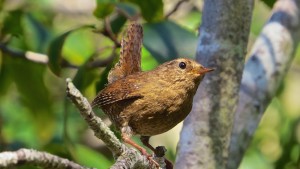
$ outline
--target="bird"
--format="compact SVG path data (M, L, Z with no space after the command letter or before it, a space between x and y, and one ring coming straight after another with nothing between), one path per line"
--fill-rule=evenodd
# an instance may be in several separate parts
M140 135L141 142L153 151L156 151L149 143L150 137L156 135L166 132L174 127L179 123L184 120L191 110L192 108L193 98L199 85L205 74L214 70L213 68L208 68L193 60L188 58L179 58L164 63L152 70L148 71L138 71L115 80L110 83L96 95L91 104L92 108L97 107L103 110L104 112L121 133L121 136L124 142L129 144L136 148L144 155L148 157L149 155L145 149L134 142L131 138L134 135Z

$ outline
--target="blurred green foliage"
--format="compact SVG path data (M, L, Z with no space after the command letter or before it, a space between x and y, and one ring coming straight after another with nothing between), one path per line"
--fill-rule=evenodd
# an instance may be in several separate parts
M150 70L165 61L180 57L194 57L197 43L197 29L201 21L201 9L191 2L190 7L182 8L168 19L164 18L169 6L175 6L175 1L170 4L160 0L141 1L137 0L110 0L80 1L76 2L44 0L40 1L18 1L0 0L0 43L8 48L12 53L0 52L0 150L16 150L20 148L33 148L45 151L65 157L87 166L107 169L113 162L112 155L106 147L87 130L87 126L78 112L66 97L65 92L65 78L70 77L74 79L74 83L86 97L90 100L105 86L107 73L116 61L119 54L119 47L112 39L121 40L122 34L128 23L128 18L140 17L143 23L144 33L142 56L142 70ZM295 77L299 77L300 65L299 51L297 52L294 64L289 74L282 85L282 89L270 105L252 142L240 168L244 169L251 168L261 169L274 168L293 169L299 160L300 148L299 150L300 130L299 120L300 112L300 104L297 100L300 81ZM259 1L255 6L249 44L252 44L270 14L270 10L265 3ZM48 55L48 62L38 63L19 56L29 51ZM160 145L167 140L172 141L172 145L165 145L169 150L167 155L169 159L175 161L175 151L176 139L167 137L158 141ZM98 110L98 115L106 119L102 112ZM32 166L25 166L24 168L32 168ZM38 59L42 56L34 56Z

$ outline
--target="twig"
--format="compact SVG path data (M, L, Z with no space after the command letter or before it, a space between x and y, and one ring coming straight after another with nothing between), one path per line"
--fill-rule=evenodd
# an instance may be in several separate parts
M24 51L18 51L7 46L6 44L0 43L0 51L2 51L4 53L9 55L10 56L23 59L37 63L42 64L48 64L49 60L47 55L30 51L22 52ZM103 60L96 60L89 63L87 64L90 65L90 68L105 67L111 62L112 62L114 56L112 56L107 59ZM68 60L63 59L61 65L62 67L73 68L78 68L78 66L74 65L67 61ZM112 49L115 50L115 47Z
M69 78L66 80L67 84L67 95L79 110L82 116L85 120L89 126L94 132L95 136L103 141L108 147L112 152L114 156L117 160L116 164L112 166L113 169L116 165L120 168L155 168L155 166L149 166L149 162L146 157L142 155L136 150L132 148L127 147L127 146L120 142L114 134L100 118L96 116L92 109L92 108L86 98L82 96L82 95L79 91L74 85Z
M18 51L8 47L7 44L0 43L0 49L2 52L14 57L15 57L27 60L37 63L42 64L48 64L49 60L47 55L30 51L22 52L24 51ZM77 67L77 66L71 64L65 60L63 60L62 65L64 67L78 68Z
M112 48L112 52L110 56L108 58L101 60L95 60L88 63L87 62L87 67L90 68L105 67L111 63L112 63L114 59L116 56L116 46L113 46ZM99 51L95 53L91 58L93 58L93 56L96 56L99 52Z
M104 30L99 33L101 33L105 36L112 40L114 43L116 47L121 47L121 43L117 40L117 38L113 32L108 18L105 18L104 21L104 28L105 28Z
M184 3L185 2L190 1L188 0L181 0L179 1L178 1L176 5L174 7L170 12L166 14L165 18L167 19L168 18L179 9L180 5Z
M48 62L48 56L43 54L32 52L31 51L23 52L17 51L10 48L5 44L1 43L0 44L0 49L3 53L10 54L8 55L12 56L28 60L30 60L30 61L42 64L47 64Z
M48 153L30 149L20 149L14 152L4 152L0 153L0 168L6 168L22 164L29 164L38 166L44 168L51 168L68 169L70 168L75 169L88 169L88 167L85 167L73 162L68 160Z
M85 120L89 126L94 132L95 136L103 141L113 153L115 156L119 156L123 153L125 149L125 145L120 142L114 134L103 121L99 117L95 115L90 104L85 97L84 98L78 89L76 89L76 88L69 78L66 80L67 84L67 95L79 110L82 116Z

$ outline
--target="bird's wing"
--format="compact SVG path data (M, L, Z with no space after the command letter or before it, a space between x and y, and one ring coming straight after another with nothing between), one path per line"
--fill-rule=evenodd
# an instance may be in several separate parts
M124 100L135 99L142 98L143 96L139 94L137 94L136 90L137 90L135 86L133 85L121 85L123 84L118 85L118 83L110 86L108 86L103 90L98 93L95 99L91 102L92 107L102 107L102 106L110 104Z
M142 26L136 22L134 20L129 26L126 34L123 38L121 42L121 48L119 62L115 65L113 69L111 69L108 76L108 80L109 84L117 80L127 76L134 73L142 71L141 70L141 48L142 44L143 34Z

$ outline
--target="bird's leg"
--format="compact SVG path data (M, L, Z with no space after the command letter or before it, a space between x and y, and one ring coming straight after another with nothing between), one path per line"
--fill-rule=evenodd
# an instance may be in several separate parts
M144 145L150 149L154 152L155 152L155 148L149 143L150 136L141 136L140 139L143 144Z
M144 150L144 148L140 146L136 143L130 138L130 134L129 134L126 132L123 131L128 131L128 127L123 127L121 131L122 131L122 132L121 136L123 141L128 144L132 145L133 147L139 150L142 154L143 155L147 157L147 159L157 167L159 167L159 165L156 161L152 159L151 155L148 154L146 150L145 148Z
M124 142L131 145L137 149L142 153L142 155L149 157L152 156L148 154L146 150L145 148L144 150L144 148L140 146L131 139L127 134L123 133L122 134L122 138Z
M157 153L157 149L154 148L149 142L150 136L141 136L140 139L143 144L144 145L150 149L156 154L157 154L156 151ZM166 167L168 169L173 169L173 165L172 162L165 158L163 159L165 159ZM164 156L164 152L163 155L161 156ZM157 148L159 148L158 146Z

